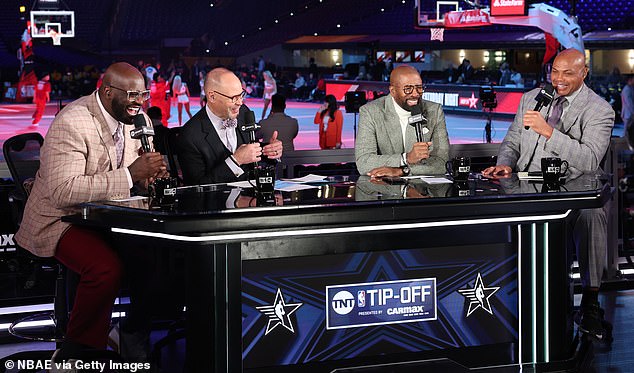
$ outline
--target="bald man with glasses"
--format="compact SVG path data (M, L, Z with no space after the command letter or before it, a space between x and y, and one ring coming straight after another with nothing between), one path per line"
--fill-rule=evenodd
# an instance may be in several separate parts
M40 164L16 239L20 246L41 257L54 257L80 277L64 341L53 357L53 362L81 358L84 352L95 349L102 350L106 348L113 304L119 290L122 274L121 252L114 246L114 242L102 231L81 226L72 226L62 221L61 217L79 212L78 203L129 198L133 186L144 189L153 178L167 176L166 166L160 153L149 152L139 155L141 142L130 137L134 117L140 113L142 105L149 97L143 77L137 69L126 63L119 62L108 67L99 90L70 103L56 116L47 133L40 155Z
M210 71L205 78L204 88L208 104L196 114L184 125L179 140L179 160L182 170L184 182L190 185L233 182L239 180L246 180L254 162L259 162L263 155L271 159L279 159L282 155L282 142L277 139L277 131L274 132L267 145L262 147L260 143L249 143L249 134L241 130L241 126L245 124L245 114L249 110L244 103L245 92L238 77L232 71L222 68L217 68Z
M375 177L398 177L412 174L417 175L444 174L449 151L449 144L444 115L441 105L422 99L424 88L421 77L416 69L407 65L401 65L393 70L390 76L389 94L360 107L359 129L355 145L355 155L357 168L360 174ZM424 141L417 141L415 128L407 123L413 107L417 105L421 107L423 115L428 121L423 131Z

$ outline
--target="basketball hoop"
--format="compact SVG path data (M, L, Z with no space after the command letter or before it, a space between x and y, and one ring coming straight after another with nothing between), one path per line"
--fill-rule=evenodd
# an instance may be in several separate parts
M439 40L437 41L443 42L444 40L444 28L431 28L430 31L431 32L431 36L430 40Z
M54 46L61 46L61 34L58 33L54 30L49 30L49 36L51 37Z

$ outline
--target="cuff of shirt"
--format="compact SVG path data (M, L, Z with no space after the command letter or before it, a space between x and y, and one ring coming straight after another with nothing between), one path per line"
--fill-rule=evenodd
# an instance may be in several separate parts
M129 187L130 190L133 186L133 183L129 169L126 167L124 168L126 175Z
M231 156L227 158L226 158L225 162L227 165L229 167L236 177L240 177L244 172L242 168L238 166L237 162L234 160L232 156Z
M236 201L239 196L240 196L241 190L242 189L235 188L231 190L230 194L227 199L226 203L226 207L229 208L235 208L236 206Z

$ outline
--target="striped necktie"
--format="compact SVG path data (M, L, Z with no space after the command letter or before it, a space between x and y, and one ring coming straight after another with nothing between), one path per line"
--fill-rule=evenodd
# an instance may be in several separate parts
M566 98L564 96L560 96L555 99L555 102L553 106L552 111L548 118L548 124L555 129L560 130L562 129L562 126L559 124L563 110L564 103L566 102Z

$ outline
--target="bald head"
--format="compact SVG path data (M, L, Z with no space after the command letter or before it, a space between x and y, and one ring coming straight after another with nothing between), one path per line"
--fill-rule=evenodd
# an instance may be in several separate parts
M398 105L406 111L411 111L414 105L418 105L423 91L422 80L420 74L414 67L407 65L402 65L393 69L390 75L390 94Z
M138 70L130 64L123 62L118 62L109 66L104 74L102 85L99 89L99 98L106 111L116 120L126 124L133 124L133 118L139 111L144 102L141 94L137 94L135 99L130 100L129 91L139 92L146 91L144 78Z
M560 96L567 96L577 91L582 85L584 80L587 75L588 69L585 64L585 57L584 53L576 49L571 48L563 51L558 54L553 63L551 74L551 80L557 91Z
M414 67L407 65L400 65L392 70L390 77L390 84L393 85L398 84L405 78L407 78L413 75L420 77L419 73Z
M570 48L562 51L556 56L555 61L566 61L569 63L581 68L585 67L585 56L582 52L574 48Z
M113 64L108 67L104 74L102 87L113 85L119 87L136 80L144 81L143 77L139 70L127 63L123 62L119 62Z
M204 89L206 93L210 91L216 90L220 90L222 93L222 87L228 86L232 84L235 85L236 81L241 87L241 82L233 72L225 68L215 68L208 72L206 76L204 85Z
M242 98L236 98L235 103L233 98L240 97L243 91L242 85L240 79L230 70L223 68L215 68L206 75L204 86L207 99L207 104L211 111L217 116L222 119L236 118L243 103Z

